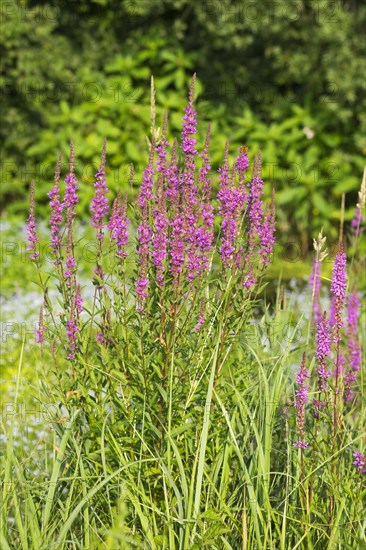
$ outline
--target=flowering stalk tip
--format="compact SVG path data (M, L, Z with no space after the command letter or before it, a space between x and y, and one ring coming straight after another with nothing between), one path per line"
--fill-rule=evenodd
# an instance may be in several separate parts
M32 252L30 256L30 260L37 260L40 254L36 250L36 245L39 241L37 235L35 217L35 183L32 179L30 190L30 207L28 220L28 224L26 230L27 230L28 240L29 244L26 250Z

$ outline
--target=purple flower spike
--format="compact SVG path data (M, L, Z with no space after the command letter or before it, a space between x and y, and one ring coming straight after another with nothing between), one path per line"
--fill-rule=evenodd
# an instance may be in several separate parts
M317 336L316 338L317 342L316 355L318 362L318 375L319 391L325 391L327 387L327 379L330 377L331 373L326 367L326 359L329 355L331 347L331 340L330 321L326 317L325 312L322 319L319 323L317 329Z
M360 452L354 452L353 455L355 459L353 462L353 465L355 465L359 473L366 473L366 457Z
M261 168L262 160L261 153L258 153L254 159L253 172L253 176L252 180L249 184L249 196L248 200L249 204L249 218L250 222L249 235L253 241L255 235L259 234L263 218L263 210L261 197L263 194L264 183L261 177Z
M330 287L331 291L342 304L345 302L345 294L347 286L346 269L346 255L343 251L342 245L337 255L334 262L332 278Z
M51 249L55 255L60 252L61 246L60 227L62 223L63 219L63 205L60 200L60 190L59 186L61 165L62 156L60 154L56 165L54 183L52 190L47 194L50 199L50 204L52 211L50 219L51 233Z
M208 150L210 142L210 125L207 131L204 149L201 155L203 162L198 174L198 182L201 186L201 190L202 198L200 204L200 215L203 225L196 228L195 237L195 244L197 251L197 265L196 272L199 277L204 271L209 269L209 257L211 253L214 236L214 209L211 203L211 180L209 174L211 168Z
M77 266L75 259L73 256L68 256L66 262L66 269L64 273L65 278L67 279L71 278L72 275Z
M309 443L305 441L299 440L297 440L294 444L293 442L293 447L304 449L308 448L309 447Z
M224 156L224 161L223 165L219 170L220 178L219 191L217 196L219 201L219 212L222 217L222 222L221 226L222 232L222 244L220 250L221 257L224 267L230 267L236 251L236 245L240 215L244 207L246 197L242 189L235 188L229 176L228 153L228 144L226 144Z
M169 222L164 207L166 202L159 201L158 207L154 211L155 223L154 221L155 233L153 241L153 246L152 259L157 271L157 282L159 286L163 286L164 282L163 272L164 274L164 261L167 256L168 238L168 230Z
M120 192L118 190L118 194L114 202L111 217L107 228L110 230L112 240L114 240L116 244L116 256L123 259L128 255L125 249L128 243L128 219L126 215L127 209L127 193L124 197L123 203L121 205Z
M150 162L144 171L143 178L140 189L138 197L138 204L140 208L144 208L148 201L154 198L153 192L154 178L154 170L152 165Z
M260 228L259 232L260 240L260 248L259 253L263 266L268 265L271 261L271 257L274 245L275 245L275 239L274 235L275 231L275 205L274 190L272 193L272 203L270 207L267 207L264 217L264 221Z
M256 278L253 274L253 272L251 268L244 278L243 283L244 287L248 290L254 286L256 282Z
M334 297L335 302L334 306L335 310L335 325L336 329L335 340L339 342L340 334L340 330L343 325L342 318L342 312L345 300L347 284L346 269L346 255L343 250L343 246L341 243L340 248L334 262L332 277L330 288L331 292Z
M189 99L189 103L185 109L185 114L183 118L182 141L182 150L185 156L193 156L198 154L195 148L196 143L196 139L193 137L196 133L197 125L197 114L193 107L195 85L196 75L194 74L192 78L190 89Z
M178 196L179 184L179 174L177 162L177 143L176 138L173 143L171 159L166 172L167 184L166 195L172 205L174 209L176 209Z
M27 229L26 227L28 238L29 244L26 250L32 252L30 256L30 260L37 260L40 254L36 250L36 245L39 240L37 236L35 218L35 200L34 196L35 192L35 183L33 179L31 183L30 196L30 207Z
M108 191L105 174L106 148L106 140L104 140L101 158L101 162L100 167L95 176L96 180L94 186L95 190L95 194L92 200L90 210L91 208L92 216L91 223L97 230L98 239L102 241L104 237L103 230L103 218L108 214L109 208L106 196Z
M149 282L147 278L140 278L142 279L137 279L135 284L136 290L136 294L139 298L143 300L147 298L148 296L147 289L149 285Z
M75 214L75 207L78 202L78 187L77 180L74 174L74 146L72 140L70 143L70 161L69 172L65 179L66 188L65 191L65 196L63 205L67 212L68 218L74 218Z
M244 146L240 148L240 153L236 160L236 170L238 171L239 175L240 181L244 181L244 175L249 166L248 148Z

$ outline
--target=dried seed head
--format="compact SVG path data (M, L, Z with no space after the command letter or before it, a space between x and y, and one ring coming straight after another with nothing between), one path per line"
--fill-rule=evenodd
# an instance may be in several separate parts
M328 252L327 248L323 248L326 241L326 237L324 236L323 235L323 228L322 228L319 233L317 238L313 240L314 249L315 249L318 261L322 262L328 254Z

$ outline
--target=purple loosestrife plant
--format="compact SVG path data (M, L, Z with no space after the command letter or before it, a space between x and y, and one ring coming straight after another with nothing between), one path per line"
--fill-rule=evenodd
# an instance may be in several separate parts
M73 277L75 273L77 266L76 261L74 257L74 251L72 223L72 217L69 217L67 227L68 234L67 238L66 257L66 263L64 272L64 276L66 280L66 282L69 287L72 285Z
M318 383L320 392L326 391L327 387L327 379L331 376L331 372L327 368L326 364L326 360L330 354L332 338L331 340L331 331L330 322L327 318L325 312L322 319L319 323L317 329L317 339L316 356L318 364Z
M222 262L225 267L229 267L235 251L234 241L235 235L235 224L233 218L232 219L230 184L228 157L228 143L226 143L224 157L224 161L222 167L219 168L219 181L220 181L218 194L219 206L219 212L222 217L221 230L222 228L222 243L220 251Z
M272 201L271 205L268 205L265 212L263 222L259 232L260 240L260 247L259 254L261 258L262 264L265 266L271 263L271 256L275 242L275 202L274 191L272 197Z
M60 227L63 221L63 205L60 199L60 189L59 184L60 178L61 162L62 158L61 154L60 154L56 165L54 183L52 190L47 194L50 199L50 204L52 211L50 219L51 233L51 247L53 254L57 256L61 254L61 247L62 245L60 233Z
M31 252L30 259L36 261L40 254L36 249L36 244L40 241L37 235L35 219L35 183L33 179L31 183L30 196L30 209L29 216L27 222L28 222L26 230L27 230L28 240L29 244L26 250Z
M183 218L181 210L182 204L182 199L180 187L179 172L177 162L177 143L175 139L173 144L171 160L167 175L168 179L167 184L168 185L167 194L171 208L171 219L170 223L171 229L171 235L169 247L170 261L170 271L173 277L173 285L176 287L183 269L185 255L185 251L183 239Z
M232 267L237 249L238 236L240 216L244 208L246 197L246 193L242 185L239 189L234 186L235 170L234 168L232 178L230 178L228 160L228 143L226 143L223 166L219 170L219 178L220 182L219 187L219 191L217 196L219 201L219 212L222 218L221 228L222 234L222 244L220 250L221 257L224 268Z
M74 317L73 314L67 322L67 328L66 332L67 336L69 352L67 357L69 361L73 361L75 358L75 353L77 340L78 328Z
M198 204L198 191L195 180L196 160L198 153L196 149L197 113L193 107L195 88L195 74L191 82L189 97L189 102L185 110L185 114L183 118L182 139L181 147L184 157L184 163L183 170L179 177L180 199L180 212L182 220L181 235L187 266L187 278L191 283L199 271L200 266L199 253L199 249L198 214L197 210Z
M332 294L335 300L335 338L337 342L340 337L340 330L343 326L342 317L342 313L346 297L347 280L346 271L346 255L343 249L343 246L341 242L338 254L336 256L333 267L333 270L330 288Z
M261 154L259 152L255 159L253 170L253 177L251 181L248 185L249 189L248 202L250 227L249 225L250 248L254 247L254 242L257 236L261 234L261 228L263 217L263 209L261 197L263 194L264 183L261 177L261 165L262 161Z
M113 206L112 213L108 226L110 232L111 238L116 244L116 256L123 259L127 256L126 246L128 245L128 229L127 206L127 194L124 195L123 201L121 204L120 190L119 190Z
M154 232L153 243L152 260L156 269L156 281L159 286L164 286L165 261L168 254L168 247L169 241L168 237L169 223L167 212L166 182L167 176L167 153L166 149L169 144L166 139L167 123L167 115L165 115L164 120L161 140L157 147L158 159L157 171L159 175L157 180L156 191L155 206L153 212L155 234Z
M108 191L105 173L106 151L106 140L104 140L101 158L101 161L99 169L95 176L96 180L94 186L95 190L95 194L92 200L90 208L92 215L91 222L92 226L96 228L97 232L97 237L99 241L103 241L104 237L103 227L104 223L103 224L104 217L108 214L109 208L107 197Z
M66 184L63 206L67 211L67 220L75 218L75 208L78 202L78 187L77 180L74 174L74 146L72 140L70 143L70 151L69 172L65 179L65 186Z
M93 326L98 326L106 343L109 327L103 305L108 296L106 288L118 289L120 303L114 309L110 304L108 310L121 319L122 304L130 303L131 293L138 311L147 310L155 300L147 301L150 289L161 287L172 302L163 312L180 311L181 299L191 304L188 314L189 320L195 315L194 309L201 298L202 285L209 276L212 260L215 256L215 197L211 197L211 187L209 147L211 134L209 126L202 151L197 145L197 113L194 106L195 80L193 76L190 88L188 104L184 111L180 149L183 158L178 162L176 138L171 148L167 139L167 118L165 114L161 139L154 128L148 163L144 172L137 199L139 209L135 255L131 254L131 260L137 259L137 272L134 288L125 279L114 281L113 262L109 263L111 272L105 273L102 266L104 227L107 222L110 235L110 251L123 260L127 253L128 240L127 197L122 201L120 190L115 199L109 220L106 219L109 212L108 191L106 179L106 141L104 140L100 166L95 176L94 193L90 206L91 214L91 225L95 227L98 247L93 282L95 289L90 316L88 343L94 341ZM230 267L246 288L252 288L256 283L258 275L269 262L274 240L274 203L263 212L262 202L263 186L260 154L255 157L252 183L248 185L245 180L249 164L248 148L242 146L230 170L228 144L225 149L223 166L219 171L220 186L218 195L221 220L221 242L217 240L223 268ZM65 325L70 359L75 359L80 318L83 308L83 302L76 278L77 266L73 233L78 199L78 186L74 171L74 146L70 143L70 168L65 180L66 187L64 200L61 204L59 182L59 161L53 188L49 194L51 201L51 241L54 252L59 251L62 258L61 227L64 221L67 235L66 253L58 271L64 300ZM36 242L34 212L34 190L29 220L32 251ZM203 310L196 316L195 331L199 331L207 314ZM94 321L95 316L102 316L102 322ZM173 294L167 287L168 283L173 286ZM251 235L253 242L253 251L249 245ZM61 219L66 211L66 220Z
M209 156L209 149L211 130L209 126L207 131L204 148L201 157L203 162L198 174L198 183L201 188L200 211L201 225L197 226L195 238L198 251L198 258L197 275L200 276L205 271L209 269L209 259L212 252L212 248L214 236L214 209L211 203L211 180L209 174L211 168Z
M304 440L305 413L305 408L308 401L308 397L309 387L306 381L310 377L309 373L306 368L306 355L304 352L301 366L296 378L296 383L298 387L295 393L296 420L297 432L299 439L292 446L303 449L307 448L309 446L308 442Z

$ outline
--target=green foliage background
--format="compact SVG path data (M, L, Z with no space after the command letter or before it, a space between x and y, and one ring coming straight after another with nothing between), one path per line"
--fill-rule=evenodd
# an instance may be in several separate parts
M166 108L170 113L170 137L177 134L192 72L198 72L197 103L202 138L209 120L213 126L212 160L214 170L220 165L224 141L229 138L232 156L237 146L247 144L252 151L263 150L266 193L274 186L277 192L279 233L300 236L306 248L314 234L322 225L330 238L336 238L342 192L346 193L346 220L352 217L363 170L365 147L365 42L361 35L366 21L366 5L353 1L310 1L253 3L246 0L238 2L179 0L94 0L45 2L9 0L2 3L1 68L2 112L1 140L3 144L1 183L1 207L7 214L27 215L29 181L34 177L37 183L38 214L45 216L46 194L52 182L54 164L59 150L64 153L65 169L69 139L74 139L78 161L77 169L83 191L81 209L87 211L92 191L92 182L104 135L108 140L109 184L114 192L119 185L127 186L129 162L134 162L140 174L147 160L146 136L150 130L150 75L155 75L158 122ZM307 138L307 127L315 134Z

